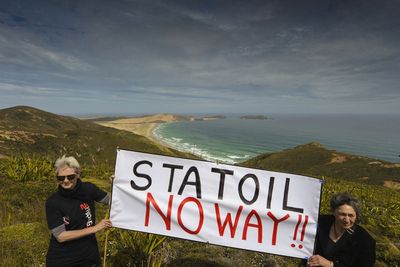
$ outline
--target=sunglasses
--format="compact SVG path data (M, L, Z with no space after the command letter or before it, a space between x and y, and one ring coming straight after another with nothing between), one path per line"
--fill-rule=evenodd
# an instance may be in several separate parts
M70 181L74 179L75 179L76 175L77 174L70 174L72 175L60 176L56 176L57 180L60 181L64 181L65 177L66 178Z

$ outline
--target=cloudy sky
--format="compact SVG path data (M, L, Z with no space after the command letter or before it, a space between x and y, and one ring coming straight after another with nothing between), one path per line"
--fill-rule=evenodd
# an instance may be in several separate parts
M273 113L400 113L400 1L390 0L315 0L235 1L201 0L197 1L117 0L0 0L0 108L18 105L27 105L62 114L97 113L244 113L268 114Z

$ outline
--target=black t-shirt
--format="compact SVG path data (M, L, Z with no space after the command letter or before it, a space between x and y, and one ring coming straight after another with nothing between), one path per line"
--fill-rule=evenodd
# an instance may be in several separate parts
M61 188L47 199L46 204L46 214L48 226L50 230L64 224L67 230L78 230L95 225L95 208L94 201L100 202L107 194L92 183L82 182L78 179L77 184L73 190L65 190ZM97 241L95 235L91 234L82 238L61 243L60 244L52 234L46 260L46 266L78 266L86 262L92 262L96 264L100 263L100 258L98 250Z

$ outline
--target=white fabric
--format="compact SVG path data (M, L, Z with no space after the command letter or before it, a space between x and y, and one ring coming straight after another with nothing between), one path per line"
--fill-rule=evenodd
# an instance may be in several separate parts
M162 156L118 149L113 187L110 217L114 227L158 234L220 245L300 258L310 257L313 253L321 192L321 181L317 179L298 175L260 170L215 163ZM232 174L226 174L222 190L220 173L223 168ZM257 179L259 193L255 198ZM172 168L174 176L171 180ZM285 203L285 188L287 193ZM165 167L174 165L179 167Z

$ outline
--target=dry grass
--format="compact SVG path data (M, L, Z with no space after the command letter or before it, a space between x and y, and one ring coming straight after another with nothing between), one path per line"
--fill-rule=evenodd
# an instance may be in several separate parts
M385 182L384 180L384 186L388 188L395 189L400 189L400 182L390 180L386 180Z
M339 164L347 161L347 157L343 155L340 155L333 153L333 156L331 160L328 164L332 164L336 163Z

